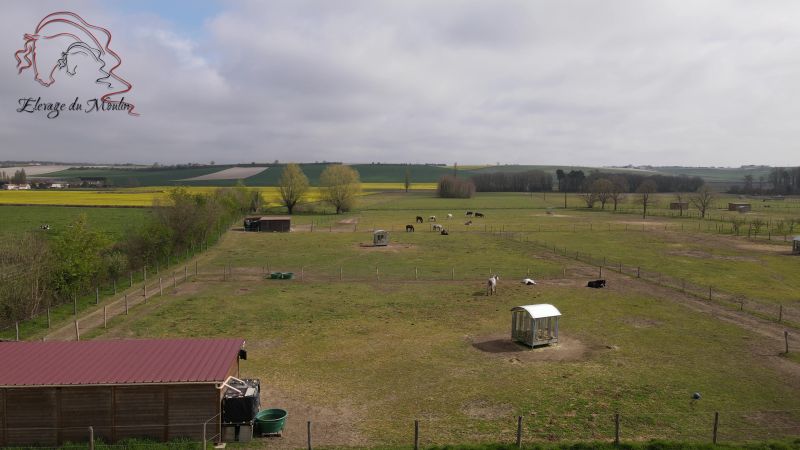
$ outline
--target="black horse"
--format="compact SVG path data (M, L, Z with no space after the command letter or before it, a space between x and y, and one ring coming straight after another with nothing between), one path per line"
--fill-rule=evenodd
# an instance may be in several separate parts
M416 223L423 223L424 221L423 217L419 216L416 216Z
M448 231L446 229L442 229L440 233L442 235L449 235Z
M406 229L405 227L406 232L414 232L414 226L412 225L406 225Z
M474 215L475 218L483 218L484 216L484 214L479 212L475 212Z

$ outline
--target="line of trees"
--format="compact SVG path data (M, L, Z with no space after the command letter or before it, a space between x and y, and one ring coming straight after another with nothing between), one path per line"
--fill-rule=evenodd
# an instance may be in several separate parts
M322 199L335 208L337 214L351 210L355 205L361 190L360 177L358 171L348 165L334 164L326 167L320 175L320 188ZM278 188L280 204L287 208L289 214L293 214L296 206L305 199L310 187L309 180L298 164L286 164L279 180ZM409 182L407 180L406 191Z
M261 208L260 193L241 186L231 188L221 188L209 194L194 194L178 187L169 193L169 203L155 204L152 216L139 227L130 229L116 242L92 227L85 215L80 216L57 235L49 237L42 233L30 232L0 240L0 325L34 317L45 308L71 301L74 297L92 290L96 286L121 279L131 271L169 261L173 255L181 255L206 243L244 214Z
M472 176L471 179L475 186L476 191L481 192L531 192L552 191L553 183L553 177L551 173L540 170L531 170L522 172L498 172L477 174Z
M473 183L472 179L457 178L456 176L445 175L440 178L437 187L437 195L442 198L469 198L473 197L476 190L475 184Z
M16 170L12 176L10 176L4 171L0 171L0 182L18 184L27 184L27 175L24 169Z
M635 189L647 180L651 180L655 186L656 192L660 193L675 192L694 192L705 182L699 177L663 175L647 175L632 173L606 173L598 171L592 171L587 175L581 170L573 170L567 173L558 168L556 175L559 191L583 193L589 192L595 181L599 179L612 179L625 180L619 184Z

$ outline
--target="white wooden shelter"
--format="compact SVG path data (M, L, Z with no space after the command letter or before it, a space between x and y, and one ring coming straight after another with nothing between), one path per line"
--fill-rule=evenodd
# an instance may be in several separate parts
M558 322L561 314L557 308L549 304L537 304L535 305L525 305L512 308L512 340L533 347L550 344L558 342Z
M384 230L375 230L373 234L373 246L387 246L389 242L389 233Z

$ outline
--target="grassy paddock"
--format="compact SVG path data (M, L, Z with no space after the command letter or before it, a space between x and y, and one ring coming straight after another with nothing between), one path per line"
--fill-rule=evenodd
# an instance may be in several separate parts
M785 425L800 423L800 399L790 379L769 362L780 351L749 330L696 312L652 293L652 287L632 280L618 280L605 290L587 290L581 268L569 267L567 278L559 277L568 261L553 259L534 245L510 241L488 233L456 233L446 236L422 231L393 234L389 249L371 249L359 245L370 241L370 232L268 233L230 232L216 248L202 257L203 266L251 268L232 282L203 277L179 290L177 297L157 300L146 313L115 319L109 331L97 330L92 337L239 336L247 338L250 357L242 366L244 374L266 380L264 407L291 405L294 412L314 408L320 433L319 445L399 445L409 441L412 419L420 419L425 445L471 442L513 442L516 415L523 415L525 435L541 441L609 440L613 435L613 411L622 413L623 440L673 439L683 442L707 442L714 411L721 411L720 441L733 442L786 434ZM562 343L554 349L527 351L507 344L511 306L550 302L562 310ZM401 226L417 213L392 208L398 203L389 199L384 210L377 198L373 209L336 218ZM524 220L587 220L584 213L573 211L566 217L551 217L538 210L508 209L487 210L487 219L497 226L519 215ZM326 277L286 282L261 280L258 274L267 263L274 270L306 270ZM496 297L485 297L483 283L491 266L505 276ZM427 212L457 211L452 202L418 196L409 201L437 205ZM546 279L534 289L517 283L527 269ZM287 440L304 437L305 417L298 417L287 433ZM413 267L421 267L437 277L412 281ZM447 281L452 266L463 267L463 278ZM353 281L330 281L341 266ZM597 240L599 236L577 231L572 238ZM695 390L703 393L703 400L692 404L690 397ZM377 265L386 278L370 279ZM653 264L674 256L652 255ZM777 415L750 413L759 410L781 411ZM346 436L339 435L342 429L353 430ZM601 215L589 214L594 223Z

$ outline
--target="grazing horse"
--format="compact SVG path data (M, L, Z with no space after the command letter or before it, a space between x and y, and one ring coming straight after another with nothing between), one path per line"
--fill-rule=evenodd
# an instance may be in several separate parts
M436 216L432 215L433 216L429 216L429 222L436 222Z
M446 219L452 219L453 217L454 216L450 213L448 213L446 217L448 218Z
M435 224L433 225L432 226L432 231L439 231L443 230L443 226L440 224Z
M440 234L443 235L449 235L448 231L446 229L442 228Z
M495 274L487 280L487 292L486 294L487 296L496 294L497 284L499 280L499 276Z
M416 216L416 223L423 223L424 220L423 219L421 216Z
M537 285L536 281L530 278L526 278L522 280L522 284L529 285Z
M467 226L472 224L472 221L470 220L466 222L463 224Z
M475 212L474 215L475 218L483 218L484 216L484 214L479 212Z
M414 226L409 224L410 225L406 225L405 231L408 232L414 232Z
M473 216L473 212L471 211L467 211L465 215L465 216L469 217Z

